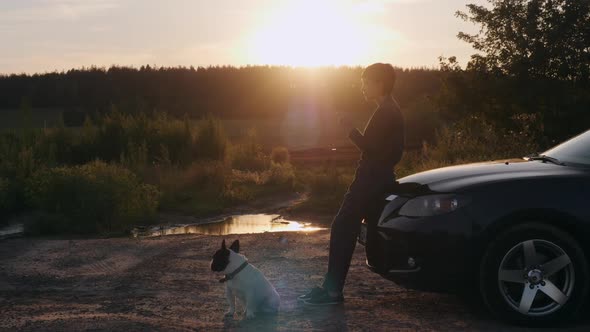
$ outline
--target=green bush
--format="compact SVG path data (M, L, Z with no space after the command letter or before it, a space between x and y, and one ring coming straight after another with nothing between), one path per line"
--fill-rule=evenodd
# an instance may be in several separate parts
M271 166L269 170L269 182L273 184L283 185L289 188L293 188L295 176L294 167L289 163L279 163L271 162Z
M275 163L281 164L290 162L290 157L288 149L285 147L274 147L271 152L271 161Z
M218 161L202 161L193 163L187 167L159 167L152 169L152 174L147 175L149 183L156 185L161 190L162 194L161 207L165 210L173 210L197 214L200 207L208 204L212 206L217 206L221 203L218 202L228 182L231 175L224 162Z
M150 221L155 217L159 199L159 192L154 186L141 183L132 172L124 168L99 161L95 161L81 166L48 168L37 171L26 183L26 195L32 207L43 212L52 217L48 219L40 219L36 225L32 225L35 229L53 233L106 233L128 230L134 223Z

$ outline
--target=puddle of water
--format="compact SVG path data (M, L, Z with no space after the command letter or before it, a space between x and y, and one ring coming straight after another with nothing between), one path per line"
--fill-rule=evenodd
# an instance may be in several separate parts
M310 232L320 230L325 228L310 226L312 224L286 220L276 214L249 214L245 215L240 215L232 216L222 221L202 224L179 225L162 227L158 226L145 229L136 228L132 231L133 237L144 236L154 236L184 234L195 234L218 235L273 232L294 231Z
M23 234L24 232L24 225L22 224L14 224L1 228L0 231L0 238L6 238L10 237L19 236Z

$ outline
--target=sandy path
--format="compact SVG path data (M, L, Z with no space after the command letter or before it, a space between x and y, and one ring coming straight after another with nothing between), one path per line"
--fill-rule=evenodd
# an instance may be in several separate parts
M21 330L41 331L48 330L118 330L130 331L151 330L254 330L258 331L325 330L509 330L514 329L495 321L480 309L473 308L455 296L405 290L368 271L364 266L363 247L357 246L345 293L346 303L338 308L303 308L297 305L296 296L319 281L325 269L329 231L325 230L312 233L272 233L239 235L242 251L254 265L261 269L276 287L282 298L282 312L276 317L245 322L239 314L231 320L222 320L226 307L222 285L217 282L218 277L209 271L210 257L221 241L221 236L186 235L137 240L125 238L69 240L35 239L11 239L0 242L0 329L8 331ZM577 329L587 330L587 324L579 322ZM229 242L237 236L225 236ZM282 235L288 241L278 241Z

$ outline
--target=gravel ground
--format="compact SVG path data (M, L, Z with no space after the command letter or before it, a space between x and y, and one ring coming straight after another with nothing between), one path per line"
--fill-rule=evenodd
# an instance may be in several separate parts
M35 238L8 239L0 242L0 330L12 331L115 330L133 331L158 330L198 330L205 331L224 330L288 331L361 330L380 331L403 330L521 330L496 321L479 307L469 304L457 296L406 290L370 272L364 265L364 248L357 245L345 291L345 305L329 308L305 308L297 304L296 297L308 288L320 282L327 263L328 230L306 233L285 232L225 236L227 242L239 237L242 253L267 276L282 297L280 315L247 321L238 313L231 319L222 319L226 306L223 286L209 269L211 256L221 242L222 236L185 235L140 239L123 238L62 240ZM569 330L589 330L588 322L578 322Z

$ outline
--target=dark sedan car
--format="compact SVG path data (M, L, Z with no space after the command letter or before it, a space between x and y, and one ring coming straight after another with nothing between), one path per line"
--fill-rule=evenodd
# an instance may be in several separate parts
M535 325L561 321L574 315L586 300L589 288L590 226L590 130L544 152L519 159L486 162L440 168L401 178L376 205L374 216L364 219L358 242L365 245L368 267L373 271L401 285L412 288L434 290L468 289L479 292L489 309L502 318L515 322Z

